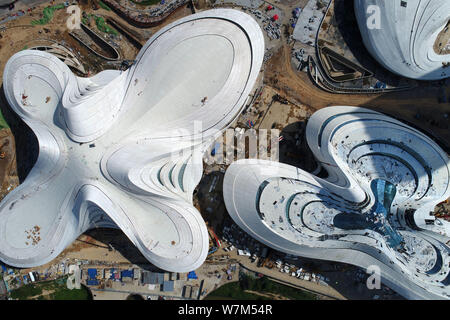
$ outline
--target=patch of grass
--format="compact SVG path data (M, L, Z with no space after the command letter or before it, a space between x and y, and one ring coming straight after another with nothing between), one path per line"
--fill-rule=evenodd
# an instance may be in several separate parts
M100 7L108 11L111 11L111 8L103 2L101 1L98 2L98 3Z
M1 108L0 111L0 131L1 129L5 129L9 128L9 126L4 117L1 111Z
M54 12L57 10L65 8L64 4L60 4L53 6L44 8L43 13L43 18L36 20L31 21L31 24L34 25L44 25L51 21L53 18Z
M315 294L288 286L270 280L266 277L259 279L254 278L247 275L241 275L240 281L223 285L216 290L210 293L205 299L212 300L220 299L265 300L270 300L269 298L260 296L246 292L244 291L247 290L263 293L270 293L279 295L292 300L315 300L318 298Z
M11 296L13 299L26 300L31 297L36 296L42 294L42 290L41 286L38 285L40 284L30 284L21 287L12 291L11 292Z
M21 287L11 292L11 297L15 299L24 300L28 300L33 297L38 300L42 300L46 299L53 300L92 300L92 296L90 292L86 287L82 285L80 289L73 289L71 290L67 288L66 283L67 277L54 280L29 284ZM49 291L53 291L48 295L43 295L43 290Z
M90 15L95 21L96 25L98 30L102 32L112 34L117 36L118 34L118 32L113 28L108 25L103 17L96 16L94 15Z

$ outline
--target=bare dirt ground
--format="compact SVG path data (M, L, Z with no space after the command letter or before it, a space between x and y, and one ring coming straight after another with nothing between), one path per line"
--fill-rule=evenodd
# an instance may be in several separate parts
M449 45L450 47L450 21L449 21L442 31L441 31L436 39L436 40L433 47L435 52L438 54L443 54L441 55L449 54L450 52Z
M450 199L447 199L447 200L437 205L434 212L436 217L444 219L450 222Z
M141 34L144 39L149 40L150 36L166 25L175 21L181 18L192 14L192 10L187 5L183 5L178 8L172 13L159 25L154 27L148 28L139 28L132 25L118 15L112 11L108 11L103 9L101 9L94 11L99 13L104 16L112 17L113 19L118 20L129 29L136 33Z

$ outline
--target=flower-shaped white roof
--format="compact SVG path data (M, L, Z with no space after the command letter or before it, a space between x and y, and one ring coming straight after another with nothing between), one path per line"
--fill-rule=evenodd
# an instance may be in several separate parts
M66 65L52 55L37 51L24 50L12 56L5 67L3 80L6 97L11 107L32 129L38 138L40 150L38 160L24 182L4 198L0 205L0 260L10 265L22 267L41 265L51 260L84 231L93 227L119 227L149 261L162 269L181 272L193 270L202 264L208 252L208 233L202 217L192 204L192 192L202 176L202 154L206 139L217 135L237 117L254 85L261 67L264 51L264 40L259 26L249 15L228 8L206 11L183 18L165 27L154 35L141 50L134 65L124 72L108 70L89 78L77 78Z

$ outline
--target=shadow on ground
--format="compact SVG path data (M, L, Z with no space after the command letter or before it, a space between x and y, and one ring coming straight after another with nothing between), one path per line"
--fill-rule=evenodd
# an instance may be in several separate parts
M16 148L17 170L20 183L22 183L33 167L38 157L39 151L39 146L38 141L34 133L22 119L12 110L7 101L4 93L3 84L0 88L0 110L9 126L15 141Z
M107 247L111 246L111 249L117 251L127 260L132 264L136 265L141 268L145 270L157 272L166 272L151 264L134 245L128 238L120 229L101 228L97 228L86 231L84 234L90 237L99 242L103 243L105 245L102 247ZM90 245L95 246L100 246L96 244L90 243ZM78 239L75 241L80 241L85 242L82 240Z

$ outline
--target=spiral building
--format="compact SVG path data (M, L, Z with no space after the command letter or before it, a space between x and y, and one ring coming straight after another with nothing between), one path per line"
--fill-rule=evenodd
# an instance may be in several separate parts
M323 179L295 167L275 162L249 159L233 162L225 173L223 192L225 204L230 215L237 224L257 240L279 251L298 256L349 263L364 268L379 266L382 281L405 297L413 299L450 299L450 222L435 218L433 211L436 204L450 197L450 162L448 156L434 141L418 131L390 117L368 109L342 106L325 108L318 111L309 119L306 129L307 141L317 161L329 175Z

